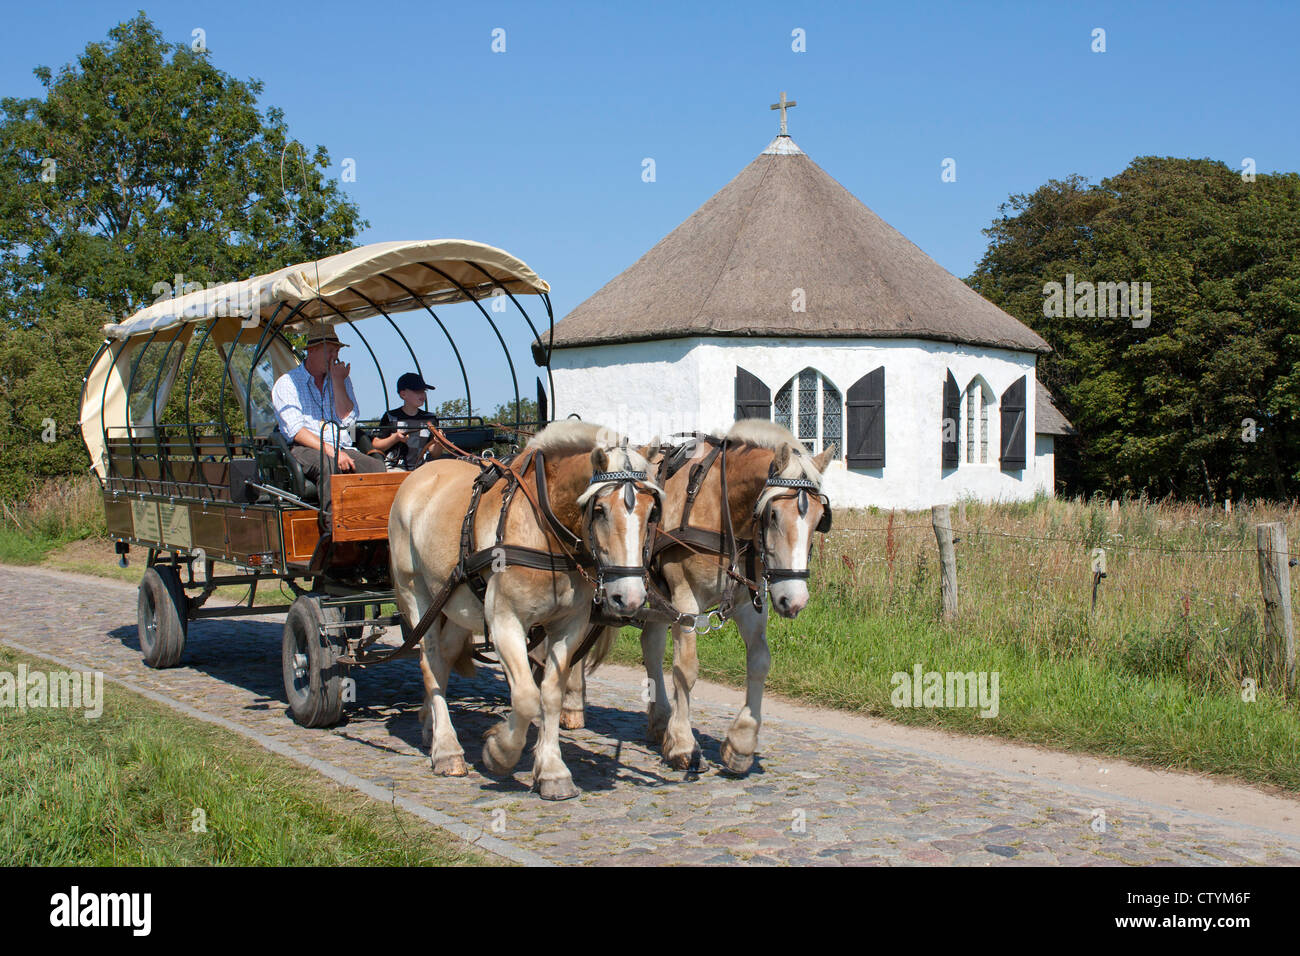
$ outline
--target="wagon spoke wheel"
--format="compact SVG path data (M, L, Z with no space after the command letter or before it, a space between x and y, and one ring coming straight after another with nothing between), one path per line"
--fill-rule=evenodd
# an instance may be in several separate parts
M147 666L157 668L168 668L177 665L183 653L187 635L189 602L176 569L169 565L155 565L146 569L139 587L138 608L138 635L142 657Z
M304 727L329 727L341 722L343 707L343 690L349 669L337 659L345 653L346 642L343 632L337 629L326 629L324 625L340 623L344 618L338 609L321 606L321 595L309 594L296 598L288 613L282 637L282 672L287 700L294 720Z

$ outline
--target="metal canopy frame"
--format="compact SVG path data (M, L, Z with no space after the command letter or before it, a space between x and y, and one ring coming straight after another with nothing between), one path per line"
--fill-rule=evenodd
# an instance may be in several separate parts
M230 342L216 343L223 361L216 422L193 422L191 411L194 383L200 357L218 325L238 316L216 316L205 321L201 335L197 322L172 326L170 337L159 338L166 330L143 331L124 339L107 339L96 353L83 377L82 402L84 407L85 390L106 349L116 349L105 375L98 409L106 462L102 476L96 471L102 487L113 492L132 492L207 501L229 500L229 487L207 481L202 465L216 461L199 440L197 429L216 430L226 462L250 455L257 440L253 418L253 386L257 368L273 342L279 339L300 363L303 354L290 343L286 334L307 306L319 302L354 330L374 362L385 395L388 389L381 361L358 326L363 319L352 319L323 296L297 302L294 307L280 301L271 315L254 326L242 321ZM525 425L546 423L524 420L516 366L503 332L481 300L505 294L526 323L537 351L545 356L547 404L553 409L554 384L550 368L555 316L548 291L536 291L546 311L546 340L517 296L478 262L465 260L465 264L484 276L487 283L472 290L436 265L421 260L417 264L441 277L463 296L457 302L472 301L493 332L505 357L514 397L513 429L516 436ZM464 385L467 425L475 419L471 385L463 357L448 327L425 298L391 275L380 273L383 279L407 294L416 305L404 313L422 308L437 323L457 362ZM131 363L124 394L125 426L107 426L104 415L110 385L124 356ZM149 388L147 411L137 417L132 405L138 374L156 343L166 345ZM186 347L194 349L185 379L184 422L158 422L180 377ZM421 376L422 368L411 342L391 313L355 288L348 288L396 331ZM182 430L190 452L185 465L191 480L178 478L169 431ZM244 438L238 438L226 416L226 388L231 387L244 412ZM241 382L232 363L241 344L253 347L247 378ZM124 439L130 456L130 475L122 474L112 441ZM261 327L256 341L241 342L247 328ZM156 477L141 466L148 459L156 460ZM169 399L161 402L160 390L166 385ZM173 369L172 354L180 342ZM374 426L377 419L358 424Z

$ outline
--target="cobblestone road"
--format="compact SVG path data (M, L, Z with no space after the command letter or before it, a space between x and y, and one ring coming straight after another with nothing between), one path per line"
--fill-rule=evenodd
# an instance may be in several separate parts
M588 728L562 734L563 754L583 795L567 803L546 803L530 791L529 750L513 779L502 781L480 775L480 736L507 707L507 687L497 670L483 667L474 679L451 678L451 711L472 770L468 778L439 778L430 774L417 715L423 686L415 660L390 663L358 676L358 699L343 726L329 730L300 729L287 715L279 666L282 618L194 621L181 667L152 671L139 660L135 621L136 590L119 583L38 570L0 567L0 638L123 679L286 744L550 861L591 864L942 864L975 865L1058 864L1300 864L1300 839L1182 813L1172 808L1115 801L1106 806L1106 831L1095 832L1093 810L1104 795L1083 793L934 756L883 746L803 721L766 720L754 772L740 780L717 772L718 750L734 712L705 704L694 712L704 762L698 774L674 772L645 744L639 685L595 675L589 683Z

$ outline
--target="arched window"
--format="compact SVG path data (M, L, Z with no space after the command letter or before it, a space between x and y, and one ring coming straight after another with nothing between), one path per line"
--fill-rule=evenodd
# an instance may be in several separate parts
M991 442L990 408L994 401L994 393L981 376L977 376L968 386L962 397L964 437L962 462L970 464L987 464L989 460L989 450Z
M843 458L843 398L838 389L822 374L811 368L805 368L778 391L773 408L773 420L793 432L811 453L818 454L833 443L837 447L836 458Z

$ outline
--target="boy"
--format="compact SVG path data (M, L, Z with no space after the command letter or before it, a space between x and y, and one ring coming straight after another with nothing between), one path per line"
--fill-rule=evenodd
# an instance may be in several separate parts
M397 380L397 391L404 404L385 412L381 419L381 426L398 422L430 421L436 424L436 416L423 409L426 399L426 391L436 388L424 382L418 373L408 371ZM385 452L391 467L413 470L422 464L422 450L432 436L427 428L422 428L417 431L397 430L393 434L372 440L372 448Z

